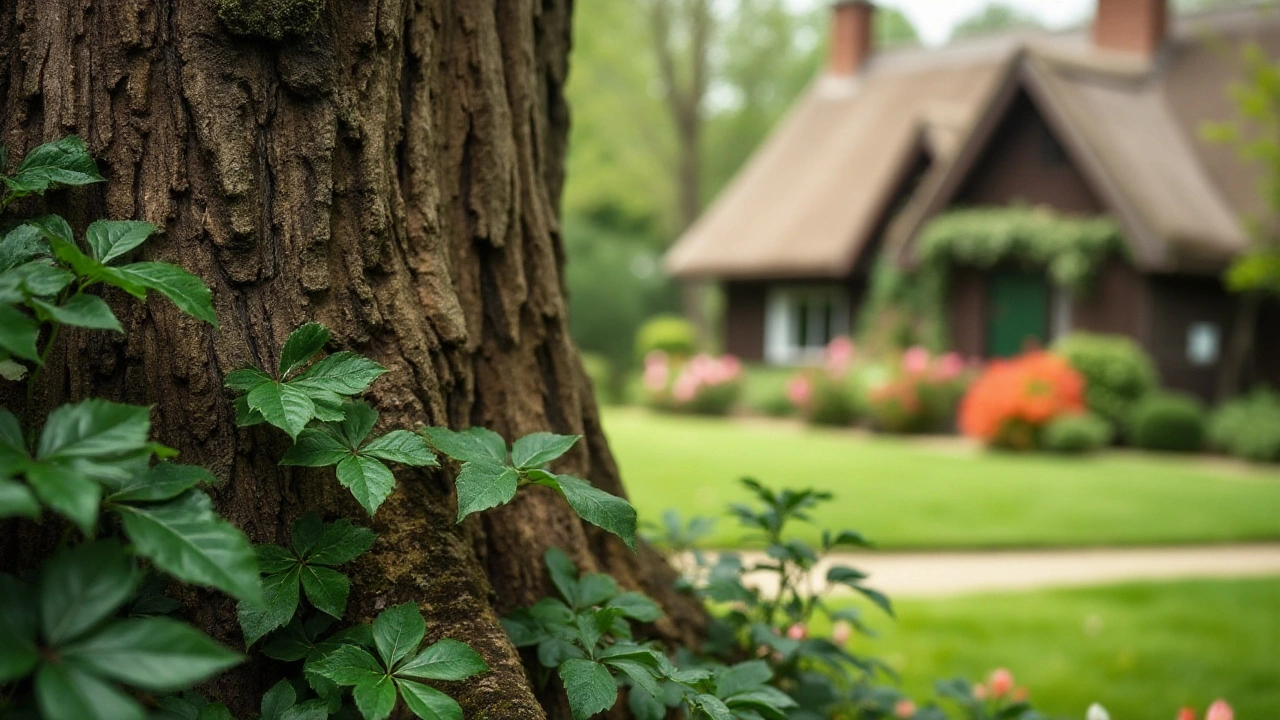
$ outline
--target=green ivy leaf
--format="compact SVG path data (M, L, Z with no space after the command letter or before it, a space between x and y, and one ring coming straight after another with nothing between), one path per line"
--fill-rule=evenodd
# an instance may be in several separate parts
M345 445L353 451L360 447L377 421L379 414L368 403L361 401L352 401L342 404L343 418L335 427L336 434Z
M313 364L290 383L301 388L313 388L345 395L355 395L361 393L378 377L387 371L384 367L369 359L351 352L343 351L329 355Z
M260 572L265 575L272 575L287 572L300 564L299 558L284 548L274 544L256 544L254 548Z
M52 254L52 250L38 229L25 223L10 229L0 241L0 273L5 273L18 266L39 258L47 258Z
M411 601L389 608L378 615L373 624L373 637L378 653L387 667L394 667L399 661L418 648L425 634L425 623L416 604Z
M56 646L76 638L116 611L132 594L137 578L132 561L121 545L114 541L97 541L60 551L47 562L41 574L40 597L40 615L43 635L48 642Z
M288 383L273 382L260 384L248 393L247 400L250 409L260 412L267 422L285 431L295 441L299 434L308 422L313 418L315 409L313 401L300 389Z
M543 432L525 436L517 440L512 447L512 462L517 468L524 469L539 468L566 453L581 437L580 435L560 435Z
M237 609L238 619L245 638L246 646L251 646L266 634L287 624L295 614L299 600L299 584L301 568L295 564L292 568L277 574L269 575L262 580L262 603L241 602Z
M108 264L113 260L122 256L144 242L157 230L156 226L146 222L129 220L118 221L98 220L89 225L86 232L86 239L93 258L104 264Z
M70 135L61 139L40 145L28 152L14 174L5 180L10 187L23 193L42 193L52 185L84 185L102 181L94 161L83 141L78 136Z
M39 327L35 320L20 311L12 305L0 304L0 348L14 356L33 361L39 362L39 353L36 346L39 333Z
M215 484L216 478L206 469L199 466L178 464L165 461L158 463L141 474L136 474L113 492L105 499L109 502L125 503L130 502L155 502L169 500L200 484Z
M569 475L556 475L558 487L570 505L582 519L618 536L634 551L637 522L636 511L627 501L598 489L585 481Z
M654 601L641 593L633 592L627 592L618 595L607 602L607 607L616 608L622 611L623 615L640 622L653 622L662 616L662 610Z
M279 363L279 375L282 380L292 372L300 367L321 350L330 337L329 330L323 325L315 322L302 325L291 333L283 346Z
M351 583L346 576L330 568L306 565L301 567L301 576L302 586L308 599L315 608L336 618L341 618L345 610Z
M581 576L579 580L578 593L575 603L575 607L587 607L602 604L618 595L619 591L616 581L609 575L597 573L592 573Z
M891 601L888 597L876 590L860 585L851 585L852 589L861 594L883 610L887 615L894 616L894 612Z
M375 459L354 455L349 455L338 463L336 472L339 482L350 490L355 498L366 510L370 516L374 515L377 509L393 491L395 486L394 476L387 467Z
M212 303L210 290L201 279L176 265L160 262L138 262L112 269L111 277L122 277L127 281L146 289L156 291L167 297L181 312L204 321L217 328L218 322Z
M624 673L634 684L652 695L658 695L662 692L650 668L641 662L628 658L606 658L601 660L608 666Z
M721 700L713 695L707 694L697 694L693 700L693 704L700 708L713 720L734 720L734 714Z
M59 293L75 280L75 274L54 265L48 259L38 259L18 265L12 269L0 274L0 303L16 303L25 302L28 297L50 297Z
M60 306L52 304L36 298L31 299L30 304L44 317L65 325L114 331L123 333L123 328L111 309L103 299L95 295L79 294L71 297Z
M359 449L361 454L387 461L418 467L435 467L439 464L426 441L420 436L407 430L394 430L371 441Z
M559 665L559 675L565 687L574 720L585 720L612 707L617 701L618 691L616 683L608 668L602 664L587 659L570 659Z
M447 695L422 683L401 679L396 679L396 684L410 711L423 720L463 720L463 713L459 704Z
M506 466L508 458L505 441L496 433L485 428L474 427L460 432L441 427L428 427L421 430L436 450L460 462L479 462Z
M150 428L149 411L146 407L116 403L96 398L57 408L49 416L42 430L37 449L37 458L44 459L79 458L121 454L144 449L148 446Z
M519 475L515 469L479 460L473 460L464 464L456 480L458 499L458 510L457 521L462 521L467 515L511 502L518 488Z
M305 428L299 434L295 442L281 459L280 464L288 466L319 467L335 465L352 454L351 449L345 446L327 429L315 428Z
M247 393L258 386L273 380L268 374L259 369L250 367L234 371L226 376L224 380L224 386L235 391Z
M865 573L850 567L842 566L833 566L828 571L826 579L828 583L838 583L852 585L856 585L869 576Z
M353 699L364 720L384 720L389 717L395 705L397 698L397 690L391 677L384 675L377 678L368 678L356 684L353 689Z
M489 670L488 666L477 652L465 643L445 638L427 647L414 657L395 669L396 676L435 680L456 681L465 679Z
M64 664L45 663L36 671L35 692L41 715L46 720L144 720L145 712L141 705L115 687L76 667Z
M555 547L550 547L544 554L544 561L553 582L563 598L569 603L576 607L578 602L578 570L576 566L563 551Z
M40 505L35 496L27 486L10 480L0 478L0 518L11 517L26 517L34 519L40 516Z
M359 647L349 644L341 644L330 651L313 660L307 661L307 670L342 686L350 686L372 678L385 677L386 671L370 653Z
M69 462L46 461L27 464L25 471L27 482L41 502L73 522L86 534L91 533L97 521L102 493L102 486L78 470Z
M161 504L117 504L113 508L120 515L126 535L133 541L139 554L149 558L162 570L185 582L214 587L246 602L261 602L262 595L255 555L246 537L237 529L214 512L209 497L199 490L190 490L177 498Z
M32 671L40 660L40 653L37 643L38 608L34 593L30 587L13 576L0 574L0 648L4 649L0 654L0 683L8 683L24 677Z
M368 550L376 539L376 534L367 528L355 525L343 518L326 526L310 548L305 552L309 563L324 565L339 565L351 561Z
M69 661L98 675L151 691L173 691L199 683L242 661L241 656L219 645L206 635L187 624L164 617L126 619L113 623L91 636L63 649L62 654Z

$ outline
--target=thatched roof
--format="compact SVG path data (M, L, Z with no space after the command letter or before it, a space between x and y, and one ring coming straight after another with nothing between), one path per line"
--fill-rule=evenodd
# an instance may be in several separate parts
M1204 120L1233 118L1233 107L1224 90L1241 73L1237 60L1240 43L1254 39L1271 52L1280 52L1280 13L1250 7L1180 18L1161 52L1151 59L1096 49L1086 32L998 36L936 49L911 49L878 54L855 77L820 76L733 181L667 255L667 267L676 276L737 278L846 277L879 228L884 227L915 159L924 151L932 160L929 172L886 230L886 245L898 258L909 259L912 240L926 221L946 208L984 150L1016 94L1024 91L1059 137L1074 163L1120 222L1137 265L1151 271L1212 271L1248 246L1243 218L1259 209L1255 169L1240 162L1231 149L1200 141L1197 130Z

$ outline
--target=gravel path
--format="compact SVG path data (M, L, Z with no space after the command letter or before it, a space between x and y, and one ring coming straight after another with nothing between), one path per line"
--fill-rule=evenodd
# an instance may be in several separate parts
M831 564L848 565L871 574L867 584L893 597L936 597L975 593L1108 584L1132 581L1280 576L1280 543L1173 547L967 552L925 552L917 553L869 552L834 555L818 567L817 578L823 578ZM751 578L765 593L771 592L768 575ZM744 552L742 557L747 564L764 557L762 553Z

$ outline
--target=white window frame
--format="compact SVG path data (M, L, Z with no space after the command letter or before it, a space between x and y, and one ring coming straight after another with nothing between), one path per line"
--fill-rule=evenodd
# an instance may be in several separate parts
M1051 339L1061 338L1072 331L1074 323L1074 292L1069 288L1063 287L1052 283L1050 297L1051 313L1049 333Z
M837 285L773 286L767 294L764 335L765 342L764 357L769 364L788 365L815 363L821 360L826 344L799 346L800 333L796 320L798 303L805 300L811 306L824 302L831 304L830 320L832 328L821 328L823 314L811 313L807 320L809 325L806 333L809 338L824 337L837 337L848 333L850 325L849 299L847 288Z

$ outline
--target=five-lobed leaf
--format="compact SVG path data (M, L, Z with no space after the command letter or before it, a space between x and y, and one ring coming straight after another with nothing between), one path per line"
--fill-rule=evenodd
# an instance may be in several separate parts
M376 539L376 534L367 528L355 525L345 519L340 519L332 523L325 525L321 531L302 553L306 555L309 563L325 565L337 565L349 562L368 550Z
M488 666L476 651L464 643L446 638L429 646L394 670L397 676L436 680L456 681L465 679L488 670Z
M417 649L425 634L425 624L420 611L414 602L407 602L384 610L375 619L372 627L374 642L380 656L387 667L393 667L401 660Z
M303 388L313 388L343 395L354 395L362 392L378 377L386 372L385 368L372 360L348 351L341 351L329 355L311 365L290 383Z
M285 431L292 439L296 439L305 426L314 417L315 405L311 398L302 390L288 383L281 383L272 381L258 385L248 392L247 401L250 409L258 411L267 422Z
M302 587L308 599L315 608L336 618L341 618L345 610L350 588L350 581L345 575L333 569L321 566L305 565L300 567Z
M358 455L349 455L337 464L336 474L340 484L349 489L355 498L366 510L370 516L374 515L377 509L396 487L394 477L389 469L378 460Z
M397 691L393 680L390 676L385 675L375 678L368 678L356 684L353 689L352 693L354 701L364 720L384 720L389 717L396 703L397 697Z
M238 607L238 619L245 638L245 646L251 646L266 634L287 624L294 615L300 598L299 584L302 567L296 565L282 572L266 576L262 582L262 602L241 602Z
M410 711L423 720L463 720L463 712L457 702L442 692L421 683L396 677L395 682Z

